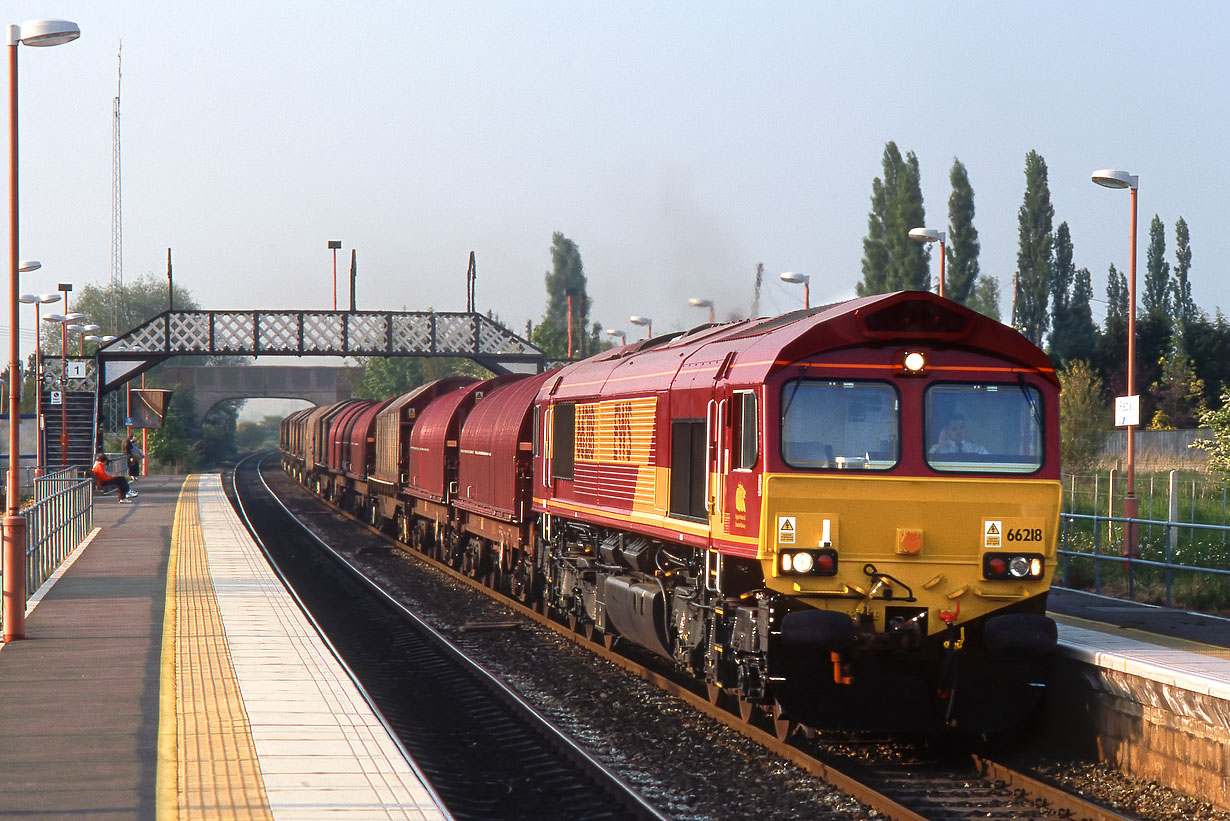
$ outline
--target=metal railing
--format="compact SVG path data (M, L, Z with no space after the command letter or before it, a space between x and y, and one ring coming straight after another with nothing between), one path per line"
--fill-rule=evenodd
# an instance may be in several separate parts
M1095 592L1169 606L1176 605L1176 585L1180 585L1178 606L1191 610L1223 610L1230 606L1230 556L1223 547L1230 526L1122 517L1062 513L1056 584L1075 589L1091 589Z
M27 598L39 589L89 533L92 523L93 482L91 477L79 468L70 467L35 479L35 500L21 510L26 522L26 592Z

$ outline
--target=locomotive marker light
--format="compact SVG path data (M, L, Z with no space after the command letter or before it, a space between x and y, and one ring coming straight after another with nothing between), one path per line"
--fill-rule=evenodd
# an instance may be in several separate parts
M1136 340L1135 325L1136 309L1137 205L1139 177L1117 169L1100 169L1091 173L1091 180L1101 186L1114 189L1130 188L1129 281L1128 338L1126 386L1128 398L1138 399L1135 392L1135 350ZM1134 520L1138 515L1139 509L1134 487L1134 432L1137 424L1128 420L1126 426L1126 460L1127 486L1124 501L1124 518ZM1123 555L1137 556L1135 524L1129 521L1126 527L1126 539L1121 551Z
M910 374L920 375L924 373L926 368L926 357L922 352L914 351L906 351L902 360L902 365L905 371Z
M1 551L0 572L3 577L3 640L25 639L26 574L25 569L26 523L20 512L20 393L19 276L18 156L18 46L23 43L30 46L53 46L69 42L81 36L79 27L69 20L37 19L8 25L9 73L9 202L10 255L9 334L10 351L9 462L6 498L7 508L0 534Z
M635 325L647 327L647 339L652 338L652 318L636 315L629 316L629 322Z
M938 288L938 296L945 297L945 265L946 259L945 248L946 236L944 232L923 227L919 227L910 230L908 234L910 238L918 242L927 243L939 241L940 247L940 274Z
M785 272L780 274L780 280L787 282L804 285L804 293L805 309L810 309L809 296L809 283L810 277L805 274L794 272Z
M699 298L689 298L689 304L694 307L708 308L708 323L712 325L715 321L714 304L711 299Z

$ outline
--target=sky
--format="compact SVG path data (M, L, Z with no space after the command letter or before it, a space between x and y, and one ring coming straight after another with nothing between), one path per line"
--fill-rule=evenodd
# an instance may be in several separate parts
M552 234L559 230L580 247L595 321L641 339L629 315L650 316L655 334L693 326L708 319L688 298L713 299L718 320L750 312L757 263L764 263L761 315L802 307L802 288L777 279L786 270L810 275L812 305L850 297L858 283L872 187L888 140L918 157L928 226L945 230L953 159L966 165L974 192L982 274L996 276L1008 315L1026 154L1035 149L1046 160L1056 224L1069 223L1078 267L1090 268L1101 318L1108 265L1129 266L1130 196L1091 184L1091 171L1112 166L1140 176L1138 294L1142 291L1149 223L1156 213L1167 227L1167 260L1174 262L1174 222L1183 216L1191 231L1193 297L1204 311L1230 310L1230 233L1220 231L1230 202L1230 164L1225 155L1230 107L1230 7L1223 3L1089 2L610 2L161 2L62 0L5 4L11 22L48 16L78 22L82 38L55 48L19 47L21 258L42 260L42 270L22 276L22 293L54 291L59 282L105 286L112 278L114 99L121 96L122 279L165 281L167 250L172 249L175 280L206 309L331 309L333 300L331 240L340 240L338 305L347 306L350 253L357 252L359 310L465 310L468 254L477 254L477 304L518 332L544 315ZM22 306L23 350L33 348L33 310Z

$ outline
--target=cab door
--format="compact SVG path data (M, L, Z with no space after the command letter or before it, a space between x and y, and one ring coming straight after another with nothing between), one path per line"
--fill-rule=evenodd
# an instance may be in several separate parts
M722 391L718 407L720 445L717 468L719 505L716 514L721 518L714 521L714 530L730 537L735 541L756 540L759 527L760 470L762 462L762 402L756 389L734 388Z

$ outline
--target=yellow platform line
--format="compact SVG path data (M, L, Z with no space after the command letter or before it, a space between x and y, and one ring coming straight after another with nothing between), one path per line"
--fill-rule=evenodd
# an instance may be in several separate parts
M157 785L158 819L273 819L250 728L230 655L211 578L200 517L197 475L186 480L176 505L168 570L162 653Z
M1230 649L1158 633L1154 633L1134 628L1118 626L1063 614L1048 613L1058 623L1106 634L1128 638L1144 643L1222 659L1230 659Z

